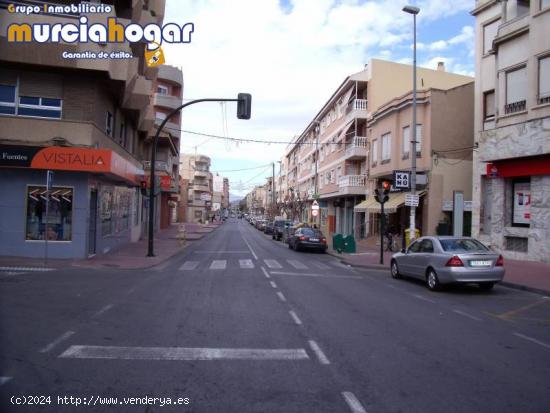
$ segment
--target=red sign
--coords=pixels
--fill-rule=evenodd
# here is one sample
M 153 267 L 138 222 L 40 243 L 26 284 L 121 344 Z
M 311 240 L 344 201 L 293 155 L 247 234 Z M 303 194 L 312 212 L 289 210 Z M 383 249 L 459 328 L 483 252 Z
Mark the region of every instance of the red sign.
M 542 175 L 550 175 L 550 155 L 541 156 L 526 158 L 519 158 L 507 160 L 497 161 L 487 164 L 487 176 L 490 177 L 490 173 L 496 171 L 498 177 L 508 178 L 515 177 Z

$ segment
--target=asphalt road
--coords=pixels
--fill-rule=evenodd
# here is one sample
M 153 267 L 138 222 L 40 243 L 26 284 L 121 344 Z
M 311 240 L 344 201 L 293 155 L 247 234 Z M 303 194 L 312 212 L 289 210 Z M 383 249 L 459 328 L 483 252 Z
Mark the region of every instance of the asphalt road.
M 106 270 L 0 271 L 0 411 L 5 412 L 69 412 L 85 410 L 96 412 L 345 412 L 550 412 L 550 298 L 498 286 L 488 294 L 473 287 L 453 288 L 434 294 L 414 280 L 392 280 L 387 272 L 348 268 L 331 255 L 294 252 L 251 227 L 246 221 L 231 220 L 169 261 L 153 269 L 140 271 Z

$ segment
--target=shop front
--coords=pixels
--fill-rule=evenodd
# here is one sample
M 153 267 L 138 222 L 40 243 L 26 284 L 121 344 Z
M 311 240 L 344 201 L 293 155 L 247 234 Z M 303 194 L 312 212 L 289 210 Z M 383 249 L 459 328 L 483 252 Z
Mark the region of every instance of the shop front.
M 137 165 L 110 150 L 68 147 L 43 147 L 0 145 L 0 186 L 3 194 L 0 206 L 0 256 L 42 257 L 47 251 L 49 258 L 83 258 L 96 254 L 105 253 L 131 241 L 132 229 L 140 225 L 142 213 L 138 186 L 143 172 Z M 51 185 L 48 192 L 46 173 L 53 170 Z

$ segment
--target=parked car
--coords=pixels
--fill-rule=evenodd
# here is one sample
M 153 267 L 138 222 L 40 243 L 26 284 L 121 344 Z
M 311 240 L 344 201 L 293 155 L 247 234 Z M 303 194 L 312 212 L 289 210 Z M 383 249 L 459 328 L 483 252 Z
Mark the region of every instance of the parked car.
M 266 234 L 273 234 L 274 222 L 270 220 L 266 220 L 265 225 L 263 231 Z
M 327 241 L 326 239 L 320 230 L 307 227 L 303 227 L 297 229 L 288 239 L 288 247 L 297 251 L 304 249 L 317 250 L 325 253 L 327 249 Z
M 267 221 L 264 219 L 258 219 L 255 224 L 255 226 L 258 230 L 263 231 L 265 227 L 265 225 Z
M 292 221 L 288 220 L 286 220 L 278 219 L 273 222 L 274 227 L 273 228 L 272 239 L 277 240 L 281 240 L 283 237 L 284 230 L 292 224 Z
M 476 283 L 484 290 L 491 290 L 495 283 L 502 281 L 505 273 L 503 256 L 489 249 L 476 239 L 467 237 L 458 237 L 443 236 L 439 237 L 421 237 L 410 245 L 407 249 L 393 255 L 390 264 L 392 278 L 399 278 L 404 275 L 422 279 L 430 290 L 438 290 L 443 284 L 458 283 Z

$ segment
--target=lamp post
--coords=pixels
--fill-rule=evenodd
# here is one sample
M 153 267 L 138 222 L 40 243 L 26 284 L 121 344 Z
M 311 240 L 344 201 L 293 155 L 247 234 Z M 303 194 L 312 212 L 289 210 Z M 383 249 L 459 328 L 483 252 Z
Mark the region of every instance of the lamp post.
M 416 16 L 421 10 L 417 7 L 408 5 L 401 9 L 405 12 L 413 15 L 413 94 L 412 113 L 412 127 L 411 170 L 411 191 L 412 195 L 416 195 L 416 161 L 417 125 L 417 101 L 416 97 L 417 91 L 417 77 L 416 73 L 417 69 L 416 64 Z M 416 238 L 416 227 L 415 223 L 416 207 L 411 205 L 410 210 L 410 219 L 409 236 L 410 242 Z
M 168 114 L 161 123 L 157 129 L 156 133 L 151 143 L 150 180 L 149 207 L 148 238 L 148 250 L 147 257 L 154 257 L 154 223 L 155 191 L 156 148 L 160 133 L 169 120 L 182 109 L 193 104 L 204 102 L 227 102 L 231 101 L 238 102 L 237 113 L 237 117 L 240 119 L 250 119 L 251 105 L 251 94 L 239 93 L 237 99 L 224 99 L 216 98 L 196 99 L 181 105 Z

